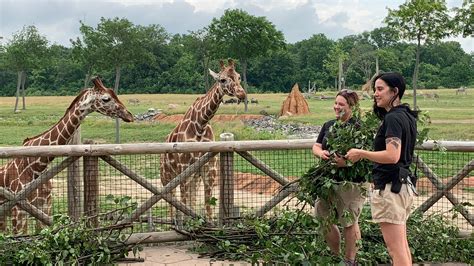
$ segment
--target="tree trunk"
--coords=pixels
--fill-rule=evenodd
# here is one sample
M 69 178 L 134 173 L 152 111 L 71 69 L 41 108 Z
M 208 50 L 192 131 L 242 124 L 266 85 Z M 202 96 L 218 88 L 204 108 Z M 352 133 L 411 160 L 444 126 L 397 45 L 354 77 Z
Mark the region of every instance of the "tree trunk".
M 15 114 L 18 110 L 18 104 L 20 93 L 20 89 L 22 81 L 22 75 L 23 71 L 18 71 L 17 75 L 18 75 L 17 83 L 16 96 L 15 104 L 14 109 Z
M 210 88 L 209 77 L 209 59 L 205 57 L 204 57 L 202 61 L 203 67 L 203 74 L 205 85 L 205 89 L 206 93 Z
M 245 112 L 249 111 L 248 110 L 248 99 L 247 92 L 248 92 L 247 88 L 248 86 L 246 73 L 247 71 L 247 63 L 246 59 L 241 59 L 242 69 L 243 81 L 244 85 L 243 87 L 246 93 L 245 100 L 244 99 Z
M 376 75 L 380 74 L 379 73 L 379 59 L 377 55 L 376 57 Z
M 84 89 L 88 88 L 88 85 L 91 78 L 92 72 L 91 74 L 92 70 L 92 66 L 90 67 L 89 67 L 87 72 L 85 76 L 84 83 L 84 87 L 83 87 Z
M 418 37 L 417 47 L 416 52 L 416 59 L 414 72 L 413 77 L 413 106 L 414 110 L 418 110 L 416 102 L 416 97 L 417 83 L 419 67 L 420 53 L 420 37 Z
M 118 95 L 120 78 L 121 68 L 120 66 L 116 66 L 116 74 L 114 88 L 115 93 Z M 120 143 L 120 122 L 119 118 L 116 118 L 116 125 L 115 129 L 116 133 L 116 142 L 117 144 Z
M 339 92 L 342 88 L 342 81 L 343 73 L 342 58 L 339 58 L 338 76 L 338 90 Z
M 26 74 L 26 73 L 24 70 L 23 72 L 21 84 L 22 98 L 22 110 L 26 110 L 25 93 Z

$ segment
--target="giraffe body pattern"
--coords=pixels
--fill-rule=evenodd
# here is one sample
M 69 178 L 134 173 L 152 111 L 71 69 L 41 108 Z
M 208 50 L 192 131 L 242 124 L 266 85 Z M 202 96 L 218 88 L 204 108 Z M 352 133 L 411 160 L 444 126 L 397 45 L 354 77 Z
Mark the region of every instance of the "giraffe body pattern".
M 214 141 L 214 134 L 209 122 L 215 114 L 223 100 L 224 95 L 245 99 L 246 95 L 245 91 L 240 84 L 240 76 L 235 70 L 235 66 L 233 61 L 229 60 L 227 67 L 222 60 L 220 63 L 221 67 L 220 73 L 215 73 L 210 69 L 211 75 L 216 81 L 206 94 L 195 101 L 189 108 L 182 119 L 174 129 L 167 137 L 166 142 L 209 142 Z M 204 188 L 204 195 L 207 218 L 211 219 L 213 214 L 210 202 L 217 177 L 217 159 L 213 158 L 206 164 L 195 174 L 180 184 L 181 201 L 188 207 L 195 207 L 197 198 L 198 186 L 202 179 Z M 160 178 L 163 186 L 167 185 L 170 181 L 182 172 L 204 154 L 200 153 L 166 153 L 161 156 L 160 163 Z M 174 207 L 169 207 L 170 217 L 174 218 Z M 170 193 L 175 197 L 175 190 Z
M 88 114 L 95 111 L 107 116 L 120 118 L 126 122 L 133 122 L 133 116 L 126 108 L 111 89 L 105 87 L 99 78 L 92 79 L 94 84 L 93 88 L 83 90 L 72 102 L 62 118 L 52 127 L 43 133 L 34 137 L 25 139 L 22 146 L 41 146 L 66 145 L 70 140 L 82 122 Z M 29 183 L 40 176 L 54 157 L 22 157 L 13 159 L 0 168 L 0 186 L 8 189 L 16 193 L 20 191 Z M 52 181 L 48 180 L 28 196 L 27 200 L 46 214 L 51 216 L 51 203 Z M 11 210 L 13 233 L 16 234 L 20 232 L 26 234 L 28 230 L 27 216 L 27 212 L 15 205 Z M 0 217 L 0 230 L 6 231 L 6 214 Z M 42 228 L 37 221 L 37 228 Z M 4 199 L 0 198 L 0 204 Z

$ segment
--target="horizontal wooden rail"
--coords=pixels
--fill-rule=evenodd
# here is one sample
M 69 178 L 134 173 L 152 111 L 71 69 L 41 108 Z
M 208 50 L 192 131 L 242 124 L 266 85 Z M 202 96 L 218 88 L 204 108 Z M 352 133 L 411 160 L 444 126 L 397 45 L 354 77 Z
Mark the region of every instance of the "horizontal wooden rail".
M 310 149 L 315 142 L 314 139 L 294 139 L 290 140 L 241 141 L 209 142 L 188 142 L 166 143 L 144 143 L 128 144 L 72 145 L 50 146 L 38 146 L 0 147 L 0 158 L 27 157 L 56 156 L 93 156 L 116 155 L 139 154 L 154 154 L 184 152 L 222 152 L 245 151 L 273 150 L 306 149 Z M 434 150 L 442 148 L 449 151 L 468 152 L 474 152 L 474 141 L 428 141 L 417 147 L 418 150 Z

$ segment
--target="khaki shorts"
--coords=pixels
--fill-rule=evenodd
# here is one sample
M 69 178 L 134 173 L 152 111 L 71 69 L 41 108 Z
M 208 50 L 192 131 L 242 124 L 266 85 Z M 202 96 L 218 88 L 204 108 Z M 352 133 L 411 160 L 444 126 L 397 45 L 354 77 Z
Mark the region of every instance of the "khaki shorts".
M 337 185 L 335 195 L 326 201 L 327 200 L 317 199 L 315 206 L 315 215 L 319 217 L 326 218 L 331 214 L 330 208 L 334 208 L 336 212 L 337 218 L 342 227 L 348 227 L 357 223 L 364 203 L 365 203 L 368 185 L 367 183 L 346 183 L 341 185 Z
M 386 185 L 385 190 L 373 190 L 371 197 L 371 203 L 372 221 L 379 223 L 383 222 L 402 225 L 406 224 L 406 222 L 410 213 L 413 200 L 414 194 L 410 188 L 406 184 L 402 184 L 401 191 L 397 194 L 390 191 L 391 185 L 390 183 Z

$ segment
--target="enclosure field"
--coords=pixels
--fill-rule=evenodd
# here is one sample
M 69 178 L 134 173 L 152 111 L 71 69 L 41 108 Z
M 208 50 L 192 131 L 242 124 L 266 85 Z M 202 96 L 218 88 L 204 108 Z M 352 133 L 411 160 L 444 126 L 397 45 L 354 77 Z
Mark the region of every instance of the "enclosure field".
M 474 89 L 468 89 L 465 95 L 457 95 L 455 89 L 439 89 L 437 90 L 419 90 L 417 100 L 417 104 L 422 111 L 426 111 L 430 117 L 430 138 L 437 140 L 474 140 Z M 52 126 L 60 119 L 75 96 L 33 96 L 26 98 L 26 109 L 18 113 L 13 113 L 15 97 L 0 97 L 0 146 L 20 146 L 25 138 L 37 135 Z M 120 99 L 134 115 L 146 113 L 150 108 L 162 112 L 163 116 L 183 114 L 187 109 L 200 95 L 178 94 L 137 94 L 133 95 L 119 95 Z M 277 117 L 287 94 L 248 94 L 248 100 L 255 99 L 254 103 L 249 103 L 247 113 L 244 109 L 244 104 L 222 104 L 216 115 L 232 115 L 232 117 L 245 119 L 249 115 L 259 116 L 270 115 Z M 178 121 L 170 119 L 149 121 L 136 121 L 135 123 L 121 124 L 121 143 L 162 142 Z M 280 117 L 279 122 L 284 123 L 295 123 L 311 125 L 320 125 L 334 116 L 332 108 L 335 91 L 325 91 L 306 95 L 311 114 L 300 116 Z M 115 121 L 93 112 L 83 123 L 81 129 L 83 139 L 92 139 L 99 143 L 113 143 L 115 139 Z M 217 135 L 225 131 L 234 133 L 236 140 L 265 139 L 282 139 L 287 137 L 277 132 L 258 132 L 251 128 L 245 126 L 241 119 L 223 120 L 212 119 L 211 122 Z M 372 100 L 363 99 L 360 104 L 364 110 L 371 110 Z M 404 102 L 413 105 L 413 97 L 409 94 L 404 97 Z

